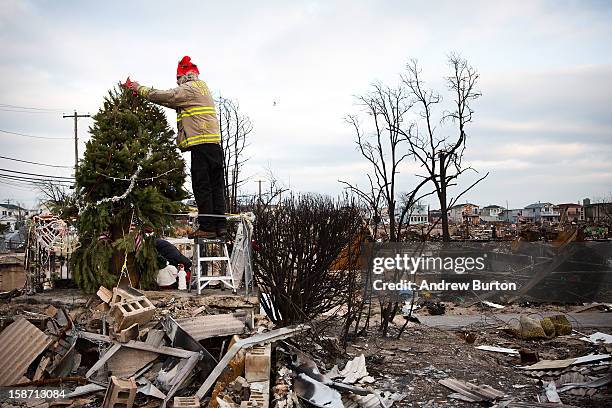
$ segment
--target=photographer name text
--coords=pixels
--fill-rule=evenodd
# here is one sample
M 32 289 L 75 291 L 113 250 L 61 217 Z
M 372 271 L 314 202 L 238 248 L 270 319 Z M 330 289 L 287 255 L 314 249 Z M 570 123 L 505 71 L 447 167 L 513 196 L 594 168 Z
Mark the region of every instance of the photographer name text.
M 423 280 L 419 282 L 415 282 L 408 280 L 401 280 L 397 282 L 386 282 L 381 279 L 372 281 L 374 290 L 381 291 L 413 291 L 417 290 L 422 291 L 493 291 L 517 291 L 517 284 L 512 282 L 488 281 L 484 281 L 475 279 L 467 282 L 449 282 L 445 280 L 437 282 L 430 282 Z

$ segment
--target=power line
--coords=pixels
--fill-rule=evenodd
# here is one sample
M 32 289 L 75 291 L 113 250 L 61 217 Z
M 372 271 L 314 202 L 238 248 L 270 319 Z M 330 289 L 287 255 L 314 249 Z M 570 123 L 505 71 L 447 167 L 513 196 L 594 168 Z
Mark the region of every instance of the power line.
M 34 107 L 28 107 L 16 105 L 0 103 L 0 107 L 5 108 L 23 109 L 28 110 L 46 111 L 50 111 L 59 112 L 66 111 L 66 109 L 61 110 L 61 109 L 48 108 Z
M 63 179 L 74 180 L 74 177 L 57 176 L 40 174 L 34 173 L 23 172 L 9 169 L 6 169 L 0 168 L 0 171 L 4 171 L 5 172 L 22 174 L 31 176 L 35 176 L 51 178 L 56 178 Z
M 27 137 L 42 139 L 53 140 L 65 140 L 72 139 L 72 137 L 56 137 L 58 138 L 40 136 L 32 135 L 16 132 L 8 131 L 0 129 L 0 132 L 10 134 Z
M 19 181 L 12 182 L 1 179 L 0 180 L 0 185 L 9 186 L 13 189 L 16 189 L 21 191 L 30 192 L 32 191 L 31 187 L 28 187 L 33 183 L 25 182 L 17 182 Z
M 62 183 L 67 183 L 71 184 L 74 182 L 69 180 L 53 179 L 31 178 L 29 177 L 19 176 L 0 174 L 0 178 L 4 178 L 9 180 L 25 182 L 30 182 L 28 183 L 34 184 L 43 182 Z
M 0 156 L 0 159 L 12 160 L 13 161 L 31 164 L 44 166 L 58 168 L 74 168 L 71 166 L 54 165 L 35 162 L 24 160 L 8 157 L 4 156 Z
M 0 107 L 0 111 L 10 112 L 21 113 L 41 114 L 56 114 L 59 112 L 49 111 L 38 111 L 26 110 L 8 109 Z

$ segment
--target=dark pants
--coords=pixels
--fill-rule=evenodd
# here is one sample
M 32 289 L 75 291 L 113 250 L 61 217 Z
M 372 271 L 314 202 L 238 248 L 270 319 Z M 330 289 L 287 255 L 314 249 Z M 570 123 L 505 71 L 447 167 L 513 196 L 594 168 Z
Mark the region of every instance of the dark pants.
M 192 188 L 197 205 L 199 214 L 225 214 L 225 204 L 224 191 L 225 187 L 224 174 L 224 165 L 222 148 L 219 144 L 211 143 L 205 143 L 196 145 L 191 148 L 191 166 Z M 218 229 L 226 228 L 226 222 L 225 218 L 219 217 L 205 217 L 199 216 L 199 229 L 206 231 L 214 231 Z
M 169 264 L 174 266 L 178 268 L 181 263 L 186 271 L 190 271 L 192 264 L 191 260 L 182 254 L 180 252 L 174 245 L 167 241 L 160 238 L 157 238 L 155 242 L 156 249 L 159 255 L 165 259 Z

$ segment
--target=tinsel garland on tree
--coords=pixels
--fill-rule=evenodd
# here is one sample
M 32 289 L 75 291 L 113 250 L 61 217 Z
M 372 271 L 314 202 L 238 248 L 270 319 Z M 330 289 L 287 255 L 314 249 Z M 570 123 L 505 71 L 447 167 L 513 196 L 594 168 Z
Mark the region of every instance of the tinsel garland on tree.
M 99 112 L 93 116 L 94 123 L 90 129 L 91 138 L 87 143 L 84 158 L 80 161 L 76 177 L 76 204 L 78 213 L 76 225 L 78 230 L 80 246 L 73 256 L 74 279 L 85 292 L 94 292 L 102 285 L 109 287 L 116 284 L 123 265 L 127 266 L 132 285 L 147 288 L 154 286 L 157 272 L 157 255 L 154 244 L 156 233 L 171 225 L 174 219 L 167 214 L 181 211 L 180 201 L 188 196 L 183 188 L 185 178 L 185 164 L 174 140 L 174 132 L 169 126 L 161 108 L 118 86 L 110 90 Z

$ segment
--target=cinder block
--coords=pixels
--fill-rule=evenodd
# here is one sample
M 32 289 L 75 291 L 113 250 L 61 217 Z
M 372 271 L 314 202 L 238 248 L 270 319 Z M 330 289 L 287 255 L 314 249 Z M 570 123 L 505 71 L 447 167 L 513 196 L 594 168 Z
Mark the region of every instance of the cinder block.
M 269 381 L 270 377 L 271 361 L 271 344 L 264 345 L 266 346 L 256 345 L 247 351 L 245 359 L 245 377 L 248 382 Z
M 125 288 L 121 288 L 115 287 L 113 289 L 111 303 L 119 303 L 140 298 L 145 296 L 144 293 L 130 287 Z
M 173 406 L 175 408 L 199 408 L 200 406 L 200 401 L 198 397 L 196 396 L 191 396 L 189 397 L 174 397 Z
M 97 296 L 105 303 L 110 303 L 112 299 L 114 293 L 110 291 L 110 290 L 103 286 L 100 286 L 99 290 L 97 292 Z
M 241 402 L 241 408 L 269 408 L 269 401 L 270 397 L 269 393 L 270 381 L 265 381 L 261 382 L 255 382 L 251 383 L 251 392 L 249 400 Z
M 113 304 L 110 313 L 114 321 L 114 327 L 115 333 L 119 333 L 120 331 L 129 327 L 137 323 L 142 325 L 150 321 L 154 314 L 155 306 L 145 297 L 142 297 L 124 301 L 120 303 Z
M 122 343 L 126 343 L 131 340 L 137 339 L 139 335 L 139 326 L 137 322 L 126 329 L 122 330 L 121 332 L 117 334 L 116 339 L 118 341 Z
M 118 378 L 114 376 L 111 376 L 103 404 L 103 408 L 132 408 L 136 394 L 137 389 L 137 385 L 133 377 L 127 380 Z

